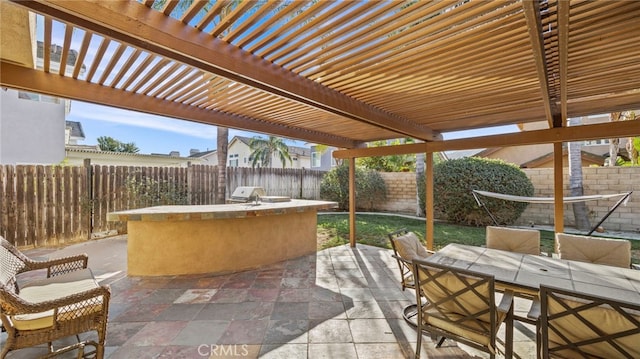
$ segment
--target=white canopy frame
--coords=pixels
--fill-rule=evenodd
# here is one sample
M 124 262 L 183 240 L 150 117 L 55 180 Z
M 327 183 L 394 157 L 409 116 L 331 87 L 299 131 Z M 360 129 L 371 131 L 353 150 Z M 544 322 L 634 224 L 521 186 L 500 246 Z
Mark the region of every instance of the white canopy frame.
M 555 203 L 554 197 L 531 197 L 511 195 L 479 190 L 472 190 L 472 193 L 476 201 L 481 208 L 482 206 L 492 219 L 496 226 L 500 226 L 491 212 L 487 209 L 485 205 L 480 199 L 478 195 L 510 201 L 529 203 L 551 204 Z M 633 191 L 628 192 L 613 194 L 594 195 L 567 197 L 563 197 L 563 203 L 572 203 L 606 199 L 621 197 L 616 203 L 598 223 L 591 229 L 587 235 L 590 236 L 622 203 L 626 206 Z

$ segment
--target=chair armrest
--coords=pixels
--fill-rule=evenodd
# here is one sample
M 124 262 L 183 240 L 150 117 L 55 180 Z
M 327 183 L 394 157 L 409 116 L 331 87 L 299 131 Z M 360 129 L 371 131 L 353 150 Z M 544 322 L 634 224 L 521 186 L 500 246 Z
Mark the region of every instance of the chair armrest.
M 541 303 L 539 297 L 536 296 L 532 301 L 531 307 L 530 308 L 527 314 L 527 318 L 537 321 L 540 317 L 541 313 Z
M 514 293 L 512 290 L 505 290 L 501 300 L 498 306 L 497 307 L 497 311 L 505 313 L 509 313 L 513 311 Z
M 85 254 L 71 256 L 39 261 L 26 258 L 25 261 L 26 267 L 20 272 L 23 273 L 29 271 L 43 269 L 47 269 L 47 278 L 81 269 L 86 269 L 88 264 L 88 256 Z
M 631 264 L 631 269 L 640 270 L 640 264 Z
M 396 255 L 390 255 L 394 258 L 410 268 L 412 267 L 412 262 L 406 259 Z
M 91 289 L 55 299 L 36 303 L 25 300 L 18 296 L 14 296 L 9 300 L 3 300 L 7 306 L 3 305 L 3 314 L 8 315 L 12 315 L 31 314 L 45 312 L 51 310 L 57 311 L 59 308 L 76 304 L 102 296 L 102 306 L 108 305 L 110 297 L 110 289 L 108 285 L 102 285 Z

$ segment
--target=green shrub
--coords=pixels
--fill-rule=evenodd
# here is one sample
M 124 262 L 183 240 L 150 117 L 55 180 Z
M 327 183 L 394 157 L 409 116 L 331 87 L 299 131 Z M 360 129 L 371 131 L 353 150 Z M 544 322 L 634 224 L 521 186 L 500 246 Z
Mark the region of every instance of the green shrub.
M 534 186 L 524 172 L 516 166 L 500 160 L 476 158 L 463 158 L 445 161 L 434 165 L 434 209 L 437 217 L 445 219 L 450 222 L 468 225 L 483 226 L 494 224 L 491 218 L 484 209 L 479 206 L 472 194 L 473 189 L 522 196 L 533 196 Z M 527 203 L 502 200 L 486 197 L 479 197 L 500 224 L 510 224 L 516 221 L 526 208 Z M 421 211 L 425 210 L 424 176 L 418 181 L 419 201 Z
M 371 210 L 376 203 L 386 200 L 386 184 L 379 173 L 375 171 L 365 169 L 356 165 L 356 208 L 359 209 Z M 320 191 L 320 195 L 323 199 L 337 202 L 340 210 L 348 210 L 349 204 L 349 167 L 346 163 L 334 168 L 325 174 L 321 182 Z
M 129 197 L 137 204 L 136 207 L 144 207 L 162 205 L 184 205 L 188 204 L 188 192 L 185 186 L 165 180 L 158 181 L 151 178 L 145 178 L 139 179 L 134 176 L 129 176 L 124 183 Z

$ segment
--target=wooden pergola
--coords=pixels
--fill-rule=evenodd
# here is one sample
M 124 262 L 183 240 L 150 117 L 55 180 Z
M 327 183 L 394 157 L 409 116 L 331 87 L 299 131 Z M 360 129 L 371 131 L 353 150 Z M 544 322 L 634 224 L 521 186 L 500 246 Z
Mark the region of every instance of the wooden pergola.
M 86 1 L 2 0 L 0 86 L 198 122 L 264 133 L 338 147 L 334 157 L 348 159 L 353 171 L 356 157 L 425 152 L 427 160 L 427 204 L 433 201 L 431 154 L 435 151 L 544 143 L 555 143 L 555 231 L 563 231 L 561 142 L 640 135 L 640 126 L 632 121 L 566 128 L 568 118 L 640 108 L 640 2 L 568 0 L 482 1 L 454 0 L 426 1 L 241 1 L 156 0 Z M 441 140 L 445 132 L 542 121 L 547 124 L 544 130 L 449 141 Z M 34 58 L 35 41 L 32 35 L 36 23 L 43 28 L 43 49 L 60 46 L 60 69 L 55 68 L 49 51 L 43 51 L 43 67 L 36 66 Z M 366 142 L 405 137 L 424 141 L 417 144 L 366 149 Z M 433 209 L 427 205 L 427 246 L 433 245 Z M 355 245 L 355 194 L 351 191 L 351 245 Z

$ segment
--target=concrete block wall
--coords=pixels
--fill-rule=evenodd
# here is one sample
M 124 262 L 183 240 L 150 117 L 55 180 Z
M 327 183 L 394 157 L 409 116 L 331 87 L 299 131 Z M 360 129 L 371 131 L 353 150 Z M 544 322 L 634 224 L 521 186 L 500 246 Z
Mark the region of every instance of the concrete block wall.
M 621 205 L 601 226 L 606 230 L 632 232 L 640 232 L 640 167 L 585 167 L 583 171 L 583 183 L 584 195 L 607 194 L 621 193 L 634 191 L 626 205 Z M 540 225 L 554 225 L 553 204 L 530 204 L 520 218 L 518 224 L 525 225 L 531 222 Z M 540 169 L 523 169 L 532 181 L 535 189 L 534 196 L 541 197 L 553 197 L 553 169 L 548 168 Z M 615 205 L 619 198 L 585 202 L 590 215 L 590 221 L 593 226 Z M 572 205 L 564 204 L 564 218 L 566 226 L 573 226 L 575 222 Z M 569 181 L 568 169 L 563 170 L 563 180 L 567 189 Z M 570 196 L 569 190 L 565 189 L 564 196 Z
M 583 172 L 583 179 L 584 195 L 621 193 L 630 191 L 634 192 L 626 205 L 621 205 L 602 225 L 605 230 L 613 231 L 640 232 L 640 167 L 584 167 Z M 411 214 L 415 214 L 418 204 L 416 196 L 416 188 L 415 173 L 409 172 L 403 173 L 380 173 L 387 184 L 387 201 L 376 206 L 375 210 Z M 528 225 L 532 223 L 539 225 L 554 225 L 554 208 L 552 204 L 530 204 L 516 224 L 521 225 Z M 534 197 L 553 197 L 553 188 L 554 184 L 552 168 L 522 169 L 531 180 L 535 188 Z M 609 210 L 617 202 L 618 198 L 586 202 L 592 225 L 596 224 Z M 571 204 L 564 204 L 565 225 L 571 227 L 575 221 Z M 570 196 L 568 172 L 568 167 L 563 170 L 565 187 L 564 196 Z
M 384 202 L 376 206 L 376 210 L 380 211 L 404 213 L 409 214 L 415 214 L 417 210 L 418 206 L 416 187 L 416 180 L 414 172 L 384 172 L 380 173 L 386 184 L 387 188 L 387 200 Z

